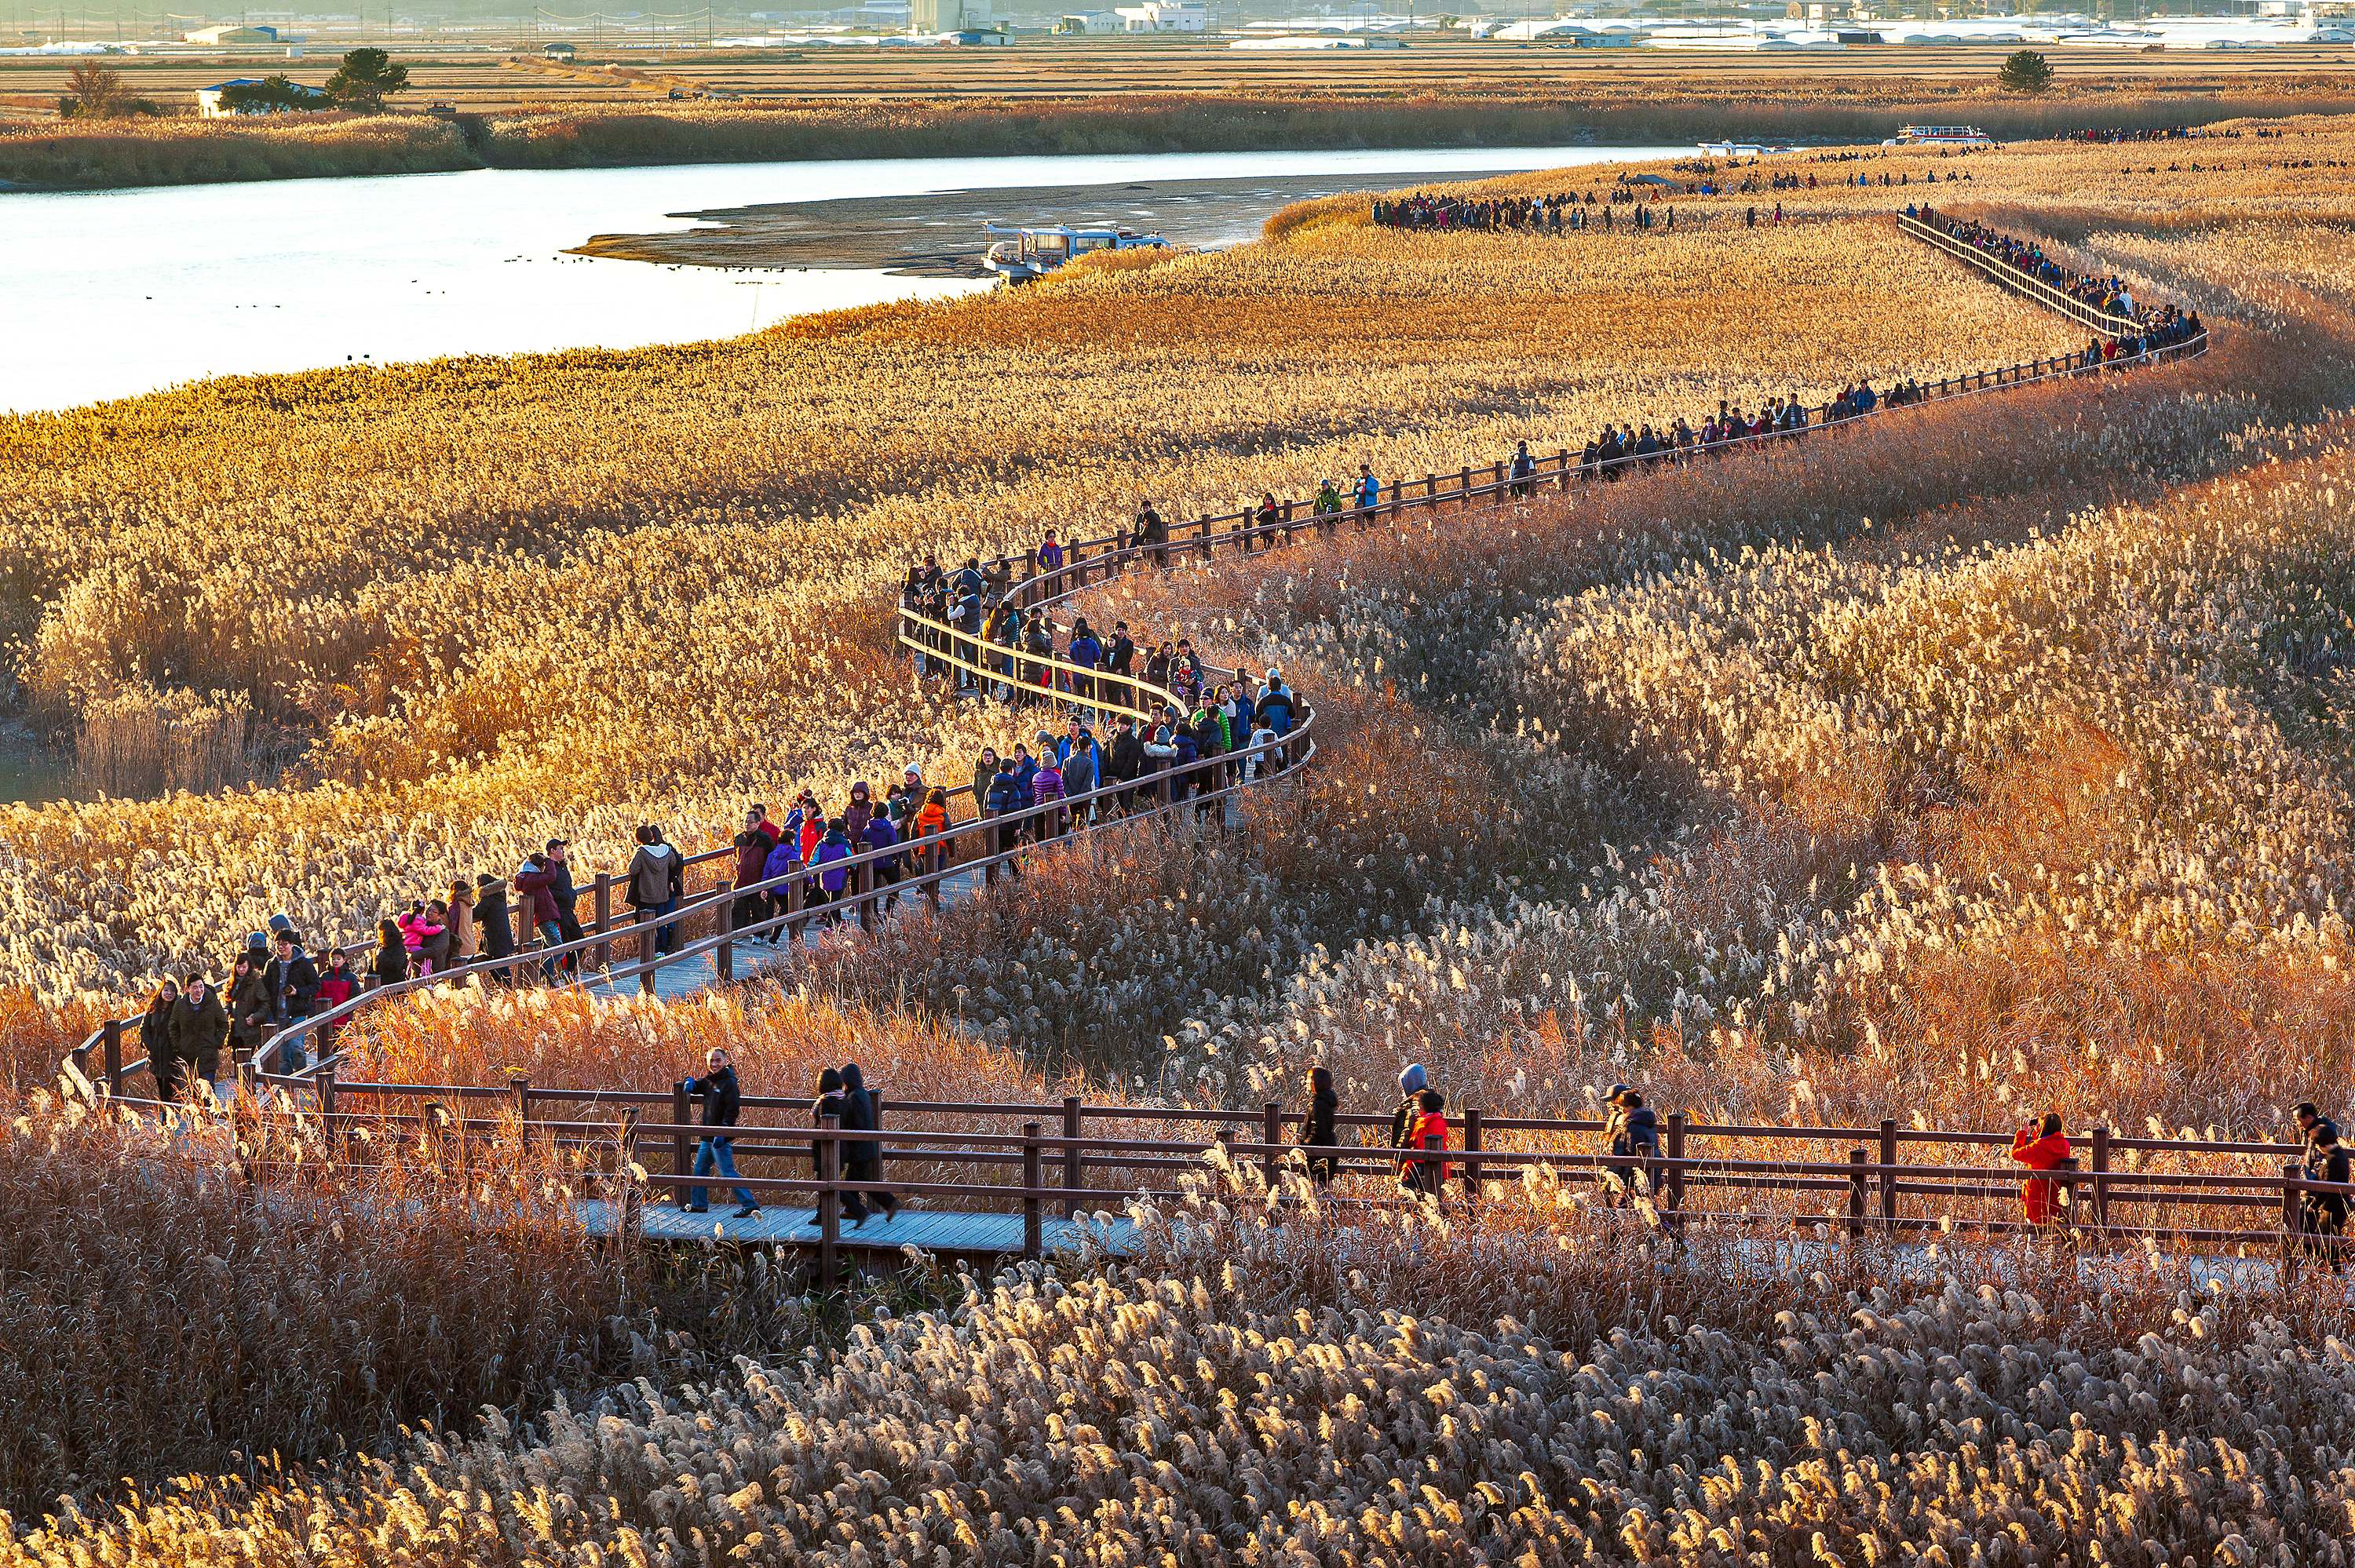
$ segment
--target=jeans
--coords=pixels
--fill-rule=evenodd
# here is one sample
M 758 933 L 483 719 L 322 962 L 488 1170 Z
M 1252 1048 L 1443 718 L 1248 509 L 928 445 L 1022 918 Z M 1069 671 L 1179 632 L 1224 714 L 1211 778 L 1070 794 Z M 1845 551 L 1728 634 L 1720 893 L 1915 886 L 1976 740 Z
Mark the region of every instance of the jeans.
M 538 922 L 537 929 L 544 946 L 549 948 L 559 946 L 563 938 L 560 926 L 555 920 Z M 543 983 L 553 984 L 557 977 L 558 959 L 552 957 L 543 959 L 541 968 Z
M 654 949 L 656 954 L 667 954 L 677 950 L 679 925 L 674 922 L 656 927 L 654 936 Z M 676 913 L 678 903 L 677 898 L 668 898 L 657 904 L 634 906 L 639 919 L 658 918 Z
M 698 1178 L 710 1176 L 716 1171 L 719 1176 L 732 1181 L 741 1180 L 732 1159 L 732 1139 L 726 1137 L 707 1137 L 700 1142 L 691 1173 Z M 708 1200 L 708 1187 L 697 1186 L 687 1190 L 687 1207 L 703 1207 Z M 744 1187 L 738 1185 L 732 1191 L 741 1207 L 758 1207 L 758 1200 Z

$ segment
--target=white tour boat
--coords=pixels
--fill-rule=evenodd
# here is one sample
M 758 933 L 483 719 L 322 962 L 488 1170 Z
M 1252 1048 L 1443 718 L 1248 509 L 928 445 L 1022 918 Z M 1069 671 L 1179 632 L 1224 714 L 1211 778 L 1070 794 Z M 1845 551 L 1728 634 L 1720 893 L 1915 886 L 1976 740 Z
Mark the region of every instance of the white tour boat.
M 1168 242 L 1157 233 L 1140 233 L 1123 228 L 1078 228 L 1060 226 L 1009 228 L 988 224 L 987 232 L 1009 237 L 988 245 L 983 260 L 984 267 L 1011 282 L 1028 281 L 1054 270 L 1073 258 L 1095 251 L 1167 248 Z
M 1999 144 L 1980 128 L 1967 126 L 1906 125 L 1896 135 L 1881 143 L 1885 147 L 1924 146 L 1935 147 L 1993 148 Z

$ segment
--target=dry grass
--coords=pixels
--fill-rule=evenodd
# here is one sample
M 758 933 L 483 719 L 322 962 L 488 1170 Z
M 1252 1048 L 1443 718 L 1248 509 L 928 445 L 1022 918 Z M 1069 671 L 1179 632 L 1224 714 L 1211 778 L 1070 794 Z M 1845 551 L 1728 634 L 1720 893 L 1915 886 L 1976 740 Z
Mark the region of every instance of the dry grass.
M 472 1182 L 451 1182 L 396 1149 L 368 1170 L 322 1170 L 314 1129 L 245 1123 L 233 1131 L 120 1126 L 37 1097 L 0 1134 L 0 1271 L 11 1283 L 0 1301 L 0 1393 L 11 1416 L 0 1436 L 0 1508 L 21 1514 L 135 1478 L 329 1459 L 394 1439 L 408 1424 L 467 1420 L 484 1405 L 535 1407 L 562 1388 L 627 1370 L 645 1298 L 643 1263 L 603 1253 L 566 1219 L 560 1189 L 584 1185 L 581 1173 L 511 1157 L 477 1164 Z
M 2352 1499 L 2335 1435 L 2355 1414 L 2355 1372 L 2329 1319 L 2291 1299 L 2214 1300 L 2159 1269 L 2124 1275 L 2099 1298 L 2028 1259 L 1960 1260 L 1889 1277 L 1870 1255 L 1829 1255 L 1812 1266 L 1740 1251 L 1656 1257 L 1654 1243 L 1505 1230 L 1474 1241 L 1415 1221 L 1381 1234 L 1297 1216 L 1280 1230 L 1202 1205 L 1165 1216 L 1145 1267 L 1069 1282 L 1047 1275 L 974 1287 L 956 1308 L 875 1321 L 827 1361 L 744 1365 L 738 1379 L 666 1393 L 642 1383 L 524 1430 L 506 1421 L 315 1478 L 199 1482 L 123 1518 L 0 1538 L 0 1562 L 346 1564 L 378 1561 L 389 1542 L 416 1564 L 579 1563 L 732 1555 L 863 1563 L 1175 1561 L 1717 1563 L 1958 1555 L 1993 1539 L 2027 1562 L 2337 1562 Z

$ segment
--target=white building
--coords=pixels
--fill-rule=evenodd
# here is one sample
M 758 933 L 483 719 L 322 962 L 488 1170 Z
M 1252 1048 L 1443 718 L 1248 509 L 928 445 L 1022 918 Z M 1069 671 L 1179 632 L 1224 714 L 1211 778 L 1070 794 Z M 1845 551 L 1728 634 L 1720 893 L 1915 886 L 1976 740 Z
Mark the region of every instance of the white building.
M 1114 9 L 1125 33 L 1171 32 L 1179 33 L 1203 33 L 1209 31 L 1209 13 L 1207 7 L 1191 0 L 1146 0 L 1144 4 L 1133 6 L 1118 6 Z
M 248 26 L 232 23 L 210 26 L 184 34 L 184 41 L 190 44 L 218 47 L 267 46 L 280 42 L 277 28 L 271 26 Z
M 222 95 L 227 90 L 239 87 L 257 87 L 262 84 L 258 79 L 232 79 L 197 90 L 195 97 L 199 115 L 204 118 L 220 118 L 288 111 L 299 107 L 327 108 L 331 101 L 324 90 L 294 83 L 296 92 L 308 100 L 304 105 L 252 105 L 239 110 L 223 105 Z

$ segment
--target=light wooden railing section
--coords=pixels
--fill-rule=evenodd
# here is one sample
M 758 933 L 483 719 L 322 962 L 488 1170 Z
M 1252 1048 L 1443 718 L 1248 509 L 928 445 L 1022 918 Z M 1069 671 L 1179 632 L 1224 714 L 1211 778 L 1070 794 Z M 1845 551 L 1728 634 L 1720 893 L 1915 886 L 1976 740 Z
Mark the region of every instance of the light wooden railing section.
M 2131 317 L 2105 311 L 2062 291 L 1954 236 L 1926 218 L 1900 214 L 1896 220 L 1902 231 L 1955 258 L 1995 282 L 2114 340 L 2140 334 L 2145 326 Z M 1930 219 L 1938 215 L 1923 208 Z

